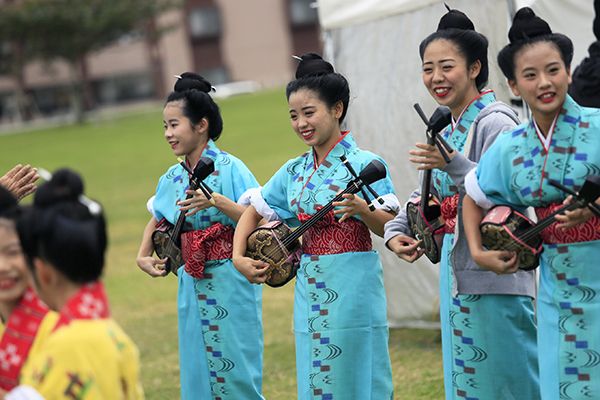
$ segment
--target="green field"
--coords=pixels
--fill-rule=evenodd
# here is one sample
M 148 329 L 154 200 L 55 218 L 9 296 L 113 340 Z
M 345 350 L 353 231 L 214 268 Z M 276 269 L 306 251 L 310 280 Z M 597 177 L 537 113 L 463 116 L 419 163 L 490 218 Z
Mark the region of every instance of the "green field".
M 145 203 L 153 195 L 158 178 L 177 160 L 163 137 L 162 104 L 134 112 L 115 112 L 111 118 L 98 119 L 80 126 L 68 126 L 0 136 L 0 169 L 3 173 L 19 163 L 42 167 L 50 171 L 63 167 L 69 167 L 81 173 L 85 180 L 86 194 L 102 203 L 108 219 L 110 243 L 104 280 L 110 297 L 113 315 L 136 342 L 141 354 L 143 384 L 148 400 L 177 399 L 179 394 L 176 299 L 177 281 L 173 276 L 153 279 L 139 270 L 135 260 L 142 232 L 149 218 Z M 279 89 L 251 95 L 243 95 L 219 101 L 224 121 L 224 133 L 217 143 L 220 148 L 242 159 L 262 184 L 288 159 L 307 150 L 291 130 L 284 91 Z M 393 367 L 396 399 L 443 399 L 443 384 L 439 331 L 403 329 L 390 331 L 390 351 Z M 292 331 L 293 285 L 277 289 L 265 287 L 263 319 L 265 336 L 263 393 L 267 400 L 296 399 L 294 340 Z

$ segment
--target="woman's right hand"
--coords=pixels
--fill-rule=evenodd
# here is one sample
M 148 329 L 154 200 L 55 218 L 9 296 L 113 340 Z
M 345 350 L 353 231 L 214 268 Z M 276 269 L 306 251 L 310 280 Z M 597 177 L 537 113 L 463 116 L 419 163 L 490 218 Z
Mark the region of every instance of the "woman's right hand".
M 410 263 L 412 263 L 421 257 L 425 251 L 424 249 L 418 249 L 418 247 L 422 241 L 418 241 L 415 239 L 402 234 L 393 237 L 387 242 L 387 246 L 400 258 Z
M 472 257 L 475 263 L 481 267 L 500 275 L 505 274 L 516 273 L 518 269 L 518 258 L 516 252 L 506 251 L 485 251 L 482 249 L 478 251 L 471 251 Z
M 155 258 L 151 256 L 147 256 L 143 257 L 137 257 L 137 263 L 140 269 L 141 269 L 149 275 L 153 277 L 163 277 L 167 275 L 167 270 L 165 269 L 165 265 L 169 258 L 159 259 Z
M 260 284 L 264 283 L 267 277 L 265 272 L 269 269 L 269 264 L 265 262 L 256 260 L 245 256 L 241 257 L 236 257 L 234 256 L 232 260 L 235 267 L 250 283 L 256 284 Z

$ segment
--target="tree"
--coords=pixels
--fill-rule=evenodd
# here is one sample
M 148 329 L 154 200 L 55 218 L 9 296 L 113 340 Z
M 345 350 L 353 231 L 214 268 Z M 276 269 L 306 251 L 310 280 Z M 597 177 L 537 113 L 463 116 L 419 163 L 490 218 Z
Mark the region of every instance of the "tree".
M 91 53 L 105 48 L 126 34 L 138 29 L 142 29 L 160 13 L 179 4 L 177 0 L 19 0 L 4 6 L 0 16 L 1 38 L 10 43 L 17 43 L 22 47 L 19 60 L 19 46 L 13 46 L 13 77 L 16 69 L 22 70 L 25 62 L 36 57 L 49 61 L 59 58 L 67 61 L 71 70 L 71 102 L 77 122 L 83 121 L 83 89 L 87 81 L 85 58 Z

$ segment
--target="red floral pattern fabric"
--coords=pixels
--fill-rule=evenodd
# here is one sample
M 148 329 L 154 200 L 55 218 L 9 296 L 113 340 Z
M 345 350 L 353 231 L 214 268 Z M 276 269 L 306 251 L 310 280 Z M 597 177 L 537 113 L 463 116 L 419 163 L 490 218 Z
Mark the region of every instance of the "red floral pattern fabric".
M 18 378 L 21 368 L 26 360 L 34 341 L 39 327 L 49 309 L 39 298 L 31 288 L 28 288 L 11 314 L 7 321 L 5 331 L 0 341 L 0 388 L 4 390 L 8 391 L 18 385 Z
M 107 296 L 103 285 L 99 280 L 83 285 L 76 294 L 69 299 L 61 311 L 59 319 L 54 329 L 55 332 L 59 327 L 69 324 L 72 320 L 81 319 L 105 319 L 110 317 L 110 313 Z
M 441 207 L 441 214 L 444 220 L 445 224 L 444 228 L 446 233 L 455 233 L 455 229 L 456 225 L 459 194 L 457 193 L 454 195 L 449 197 L 445 197 L 442 202 Z

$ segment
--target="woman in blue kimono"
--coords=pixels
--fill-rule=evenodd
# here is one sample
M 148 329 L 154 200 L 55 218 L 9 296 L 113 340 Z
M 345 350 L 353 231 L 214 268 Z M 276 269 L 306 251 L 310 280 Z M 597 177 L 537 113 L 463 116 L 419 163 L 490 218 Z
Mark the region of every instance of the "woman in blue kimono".
M 147 204 L 152 216 L 145 230 L 137 258 L 138 266 L 152 277 L 166 276 L 164 265 L 168 260 L 153 258 L 152 234 L 159 222 L 164 219 L 172 224 L 176 223 L 180 212 L 186 212 L 184 232 L 181 236 L 183 257 L 186 262 L 177 272 L 179 284 L 178 297 L 179 351 L 182 399 L 222 400 L 261 399 L 263 335 L 262 326 L 262 288 L 251 284 L 232 266 L 231 255 L 234 226 L 246 207 L 236 203 L 245 191 L 258 186 L 256 179 L 242 161 L 231 155 L 218 149 L 214 142 L 219 138 L 223 125 L 218 106 L 210 96 L 211 84 L 200 76 L 192 73 L 184 73 L 179 78 L 172 93 L 168 96 L 163 113 L 166 139 L 176 156 L 185 156 L 185 162 L 191 171 L 202 156 L 214 161 L 214 172 L 203 181 L 214 191 L 214 206 L 201 191 L 189 191 L 189 175 L 181 164 L 174 165 L 160 178 L 155 195 Z
M 294 314 L 298 400 L 393 399 L 393 385 L 388 348 L 388 329 L 386 315 L 386 300 L 382 277 L 382 268 L 377 251 L 372 250 L 369 230 L 382 236 L 384 223 L 392 218 L 398 206 L 391 180 L 389 176 L 370 185 L 387 202 L 371 213 L 366 201 L 358 195 L 344 194 L 345 200 L 333 204 L 337 207 L 303 235 L 303 253 L 296 278 Z M 280 168 L 261 190 L 250 194 L 251 204 L 240 219 L 234 239 L 234 265 L 252 283 L 263 284 L 268 264 L 245 257 L 248 236 L 262 218 L 283 221 L 294 228 L 331 201 L 354 178 L 339 158 L 344 155 L 358 173 L 373 159 L 382 160 L 374 154 L 358 148 L 350 132 L 343 132 L 339 129 L 348 108 L 349 86 L 345 78 L 334 71 L 332 65 L 313 53 L 303 55 L 296 72 L 296 79 L 288 84 L 286 91 L 292 126 L 295 132 L 311 149 L 297 158 L 290 160 Z
M 485 88 L 488 78 L 487 39 L 475 30 L 473 24 L 465 14 L 457 10 L 451 10 L 441 18 L 437 31 L 427 37 L 420 45 L 420 53 L 423 63 L 423 81 L 432 97 L 441 105 L 449 107 L 452 113 L 452 122 L 441 134 L 454 149 L 450 155 L 451 162 L 446 163 L 436 146 L 417 143 L 417 150 L 411 150 L 411 161 L 419 164 L 418 170 L 433 169 L 431 185 L 435 196 L 439 199 L 445 224 L 445 231 L 441 253 L 439 284 L 440 312 L 445 394 L 447 400 L 467 398 L 487 398 L 490 393 L 498 393 L 499 399 L 521 398 L 539 399 L 536 339 L 533 302 L 535 295 L 535 276 L 533 272 L 522 271 L 514 275 L 500 277 L 476 265 L 470 256 L 461 221 L 462 201 L 465 194 L 464 179 L 501 132 L 511 129 L 519 123 L 515 112 L 504 103 L 497 101 L 493 91 Z M 406 207 L 395 218 L 385 225 L 385 238 L 387 246 L 405 261 L 412 262 L 424 254 L 408 223 Z M 422 194 L 418 188 L 411 196 L 411 200 Z
M 566 36 L 552 33 L 550 27 L 529 8 L 518 10 L 509 33 L 510 43 L 498 54 L 498 62 L 514 94 L 522 97 L 531 110 L 532 120 L 502 134 L 480 160 L 478 167 L 466 176 L 467 194 L 464 201 L 464 223 L 472 257 L 479 265 L 502 276 L 514 273 L 519 268 L 516 253 L 505 251 L 483 251 L 479 226 L 485 210 L 495 205 L 508 205 L 520 211 L 532 206 L 539 220 L 568 203 L 567 194 L 549 184 L 551 179 L 576 192 L 580 189 L 588 175 L 600 173 L 600 110 L 580 107 L 567 93 L 573 49 L 572 42 Z M 539 291 L 537 304 L 538 340 L 541 394 L 544 400 L 600 398 L 600 271 L 594 263 L 600 258 L 600 220 L 586 207 L 555 217 L 558 221 L 542 231 L 543 244 L 539 272 Z

